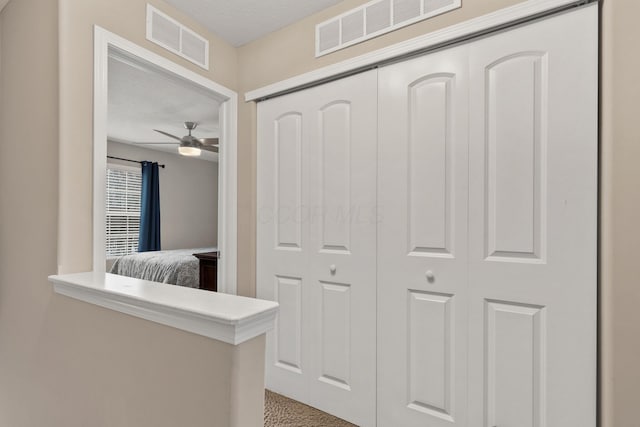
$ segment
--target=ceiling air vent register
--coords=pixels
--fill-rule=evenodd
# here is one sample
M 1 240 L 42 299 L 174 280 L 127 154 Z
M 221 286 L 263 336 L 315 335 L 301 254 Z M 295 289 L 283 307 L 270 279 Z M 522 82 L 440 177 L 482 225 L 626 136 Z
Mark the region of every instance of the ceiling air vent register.
M 461 7 L 462 0 L 374 0 L 321 23 L 316 26 L 316 58 L 355 44 L 429 18 Z
M 207 70 L 209 69 L 209 41 L 169 16 L 147 3 L 147 17 L 146 38 L 177 55 L 186 59 Z

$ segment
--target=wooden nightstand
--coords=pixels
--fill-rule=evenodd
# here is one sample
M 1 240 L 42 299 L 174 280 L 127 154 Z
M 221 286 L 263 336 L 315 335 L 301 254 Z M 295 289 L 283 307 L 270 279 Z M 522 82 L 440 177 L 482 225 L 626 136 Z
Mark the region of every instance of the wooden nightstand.
M 218 251 L 213 252 L 199 253 L 193 254 L 197 259 L 198 257 L 200 266 L 199 270 L 200 288 L 201 289 L 217 292 L 217 269 Z

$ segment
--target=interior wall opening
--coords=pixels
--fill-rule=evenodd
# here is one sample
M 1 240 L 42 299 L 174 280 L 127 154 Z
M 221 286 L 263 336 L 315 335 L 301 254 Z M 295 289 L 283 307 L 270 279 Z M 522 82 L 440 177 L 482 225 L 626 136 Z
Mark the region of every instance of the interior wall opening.
M 229 214 L 233 201 L 229 197 L 235 171 L 235 93 L 158 56 L 124 40 L 99 44 L 98 36 L 96 46 L 94 120 L 94 270 L 186 287 L 235 293 L 235 263 L 218 262 L 222 253 L 235 248 L 235 230 Z M 118 37 L 104 31 L 108 38 Z

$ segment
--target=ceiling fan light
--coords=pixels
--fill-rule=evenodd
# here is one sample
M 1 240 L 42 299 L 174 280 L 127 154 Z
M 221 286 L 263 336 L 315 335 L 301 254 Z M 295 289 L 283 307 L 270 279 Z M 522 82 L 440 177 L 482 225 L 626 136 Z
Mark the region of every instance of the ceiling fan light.
M 178 147 L 179 154 L 180 154 L 184 156 L 200 156 L 201 154 L 201 150 L 200 148 L 185 146 L 182 146 Z

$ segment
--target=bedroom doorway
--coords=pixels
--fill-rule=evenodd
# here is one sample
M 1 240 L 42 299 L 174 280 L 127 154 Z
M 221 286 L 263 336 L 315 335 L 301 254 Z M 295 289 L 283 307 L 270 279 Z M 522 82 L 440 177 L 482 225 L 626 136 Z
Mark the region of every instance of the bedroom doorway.
M 144 279 L 198 288 L 204 270 L 207 279 L 204 288 L 211 289 L 211 269 L 202 267 L 211 260 L 199 261 L 191 253 L 218 253 L 217 266 L 212 278 L 219 292 L 236 294 L 236 133 L 237 93 L 101 28 L 95 27 L 94 93 L 94 220 L 93 271 L 108 272 L 116 265 L 114 272 L 123 273 L 117 269 L 118 260 L 126 253 L 137 252 L 137 236 L 140 231 L 140 205 L 137 201 L 141 196 L 141 165 L 154 167 L 161 184 L 154 190 L 161 207 L 155 212 L 161 221 L 152 228 L 160 239 L 142 249 L 147 251 L 172 250 L 170 255 L 176 267 L 169 276 L 151 275 Z M 131 201 L 132 209 L 118 207 L 119 200 Z

